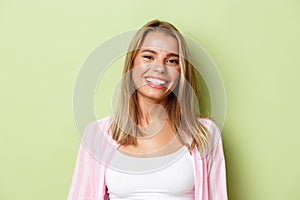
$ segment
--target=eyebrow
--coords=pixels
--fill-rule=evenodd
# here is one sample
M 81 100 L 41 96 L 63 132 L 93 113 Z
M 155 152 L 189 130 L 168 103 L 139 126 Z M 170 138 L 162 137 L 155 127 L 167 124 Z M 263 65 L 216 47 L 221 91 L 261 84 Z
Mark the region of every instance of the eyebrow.
M 156 51 L 148 49 L 143 49 L 145 50 L 141 50 L 141 53 L 148 52 L 149 53 L 158 54 Z M 167 56 L 169 57 L 174 56 L 175 57 L 179 57 L 179 55 L 175 53 L 168 53 Z

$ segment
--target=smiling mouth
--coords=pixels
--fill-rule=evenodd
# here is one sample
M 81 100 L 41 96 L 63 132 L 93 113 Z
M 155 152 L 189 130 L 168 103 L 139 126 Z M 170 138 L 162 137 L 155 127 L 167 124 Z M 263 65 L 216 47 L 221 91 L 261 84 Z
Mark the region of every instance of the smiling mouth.
M 144 79 L 149 83 L 153 85 L 164 86 L 167 84 L 167 81 L 151 77 L 148 77 Z

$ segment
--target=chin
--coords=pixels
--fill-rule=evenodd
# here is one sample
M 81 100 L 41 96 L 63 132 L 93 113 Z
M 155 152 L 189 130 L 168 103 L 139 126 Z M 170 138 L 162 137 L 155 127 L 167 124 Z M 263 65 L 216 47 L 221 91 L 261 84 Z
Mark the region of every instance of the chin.
M 169 93 L 166 93 L 158 91 L 153 91 L 149 92 L 138 92 L 138 95 L 142 98 L 152 99 L 153 100 L 160 101 L 164 100 L 168 98 Z

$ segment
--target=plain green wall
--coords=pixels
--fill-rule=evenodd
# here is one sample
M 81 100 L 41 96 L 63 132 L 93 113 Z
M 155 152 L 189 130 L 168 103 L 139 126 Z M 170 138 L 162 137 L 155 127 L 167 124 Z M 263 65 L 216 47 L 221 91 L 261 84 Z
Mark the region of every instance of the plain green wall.
M 102 42 L 119 33 L 138 28 L 151 19 L 157 18 L 172 22 L 184 33 L 203 45 L 216 63 L 222 76 L 227 94 L 227 109 L 225 125 L 223 131 L 223 138 L 227 167 L 228 191 L 230 200 L 293 200 L 300 199 L 299 183 L 300 179 L 299 143 L 300 137 L 299 125 L 300 101 L 299 87 L 300 83 L 300 2 L 296 0 L 256 0 L 240 1 L 236 0 L 218 1 L 135 0 L 105 1 L 78 1 L 63 0 L 41 1 L 37 0 L 13 1 L 0 1 L 0 63 L 1 71 L 0 75 L 1 119 L 0 134 L 0 200 L 25 200 L 40 199 L 47 200 L 66 199 L 69 188 L 79 144 L 79 140 L 73 119 L 72 102 L 73 88 L 80 66 L 94 48 Z M 96 108 L 99 118 L 110 113 L 109 89 L 98 86 L 95 98 L 98 103 Z M 121 60 L 114 62 L 114 73 L 119 74 L 121 70 Z M 117 81 L 116 76 L 103 81 Z

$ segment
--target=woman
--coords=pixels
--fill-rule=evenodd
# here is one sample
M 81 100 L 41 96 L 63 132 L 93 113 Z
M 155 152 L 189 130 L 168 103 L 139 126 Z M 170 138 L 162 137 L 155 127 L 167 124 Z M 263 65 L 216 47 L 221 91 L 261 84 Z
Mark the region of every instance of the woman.
M 154 19 L 145 25 L 136 33 L 132 40 L 126 57 L 121 88 L 121 93 L 117 109 L 113 115 L 89 124 L 85 129 L 75 169 L 68 199 L 91 199 L 95 200 L 106 199 L 193 199 L 202 200 L 227 199 L 225 167 L 225 163 L 219 129 L 212 120 L 205 118 L 200 118 L 197 112 L 197 87 L 194 69 L 191 64 L 187 46 L 183 37 L 172 24 Z M 138 170 L 137 166 L 144 166 Z M 149 167 L 148 163 L 155 164 Z M 143 173 L 134 173 L 135 170 Z

